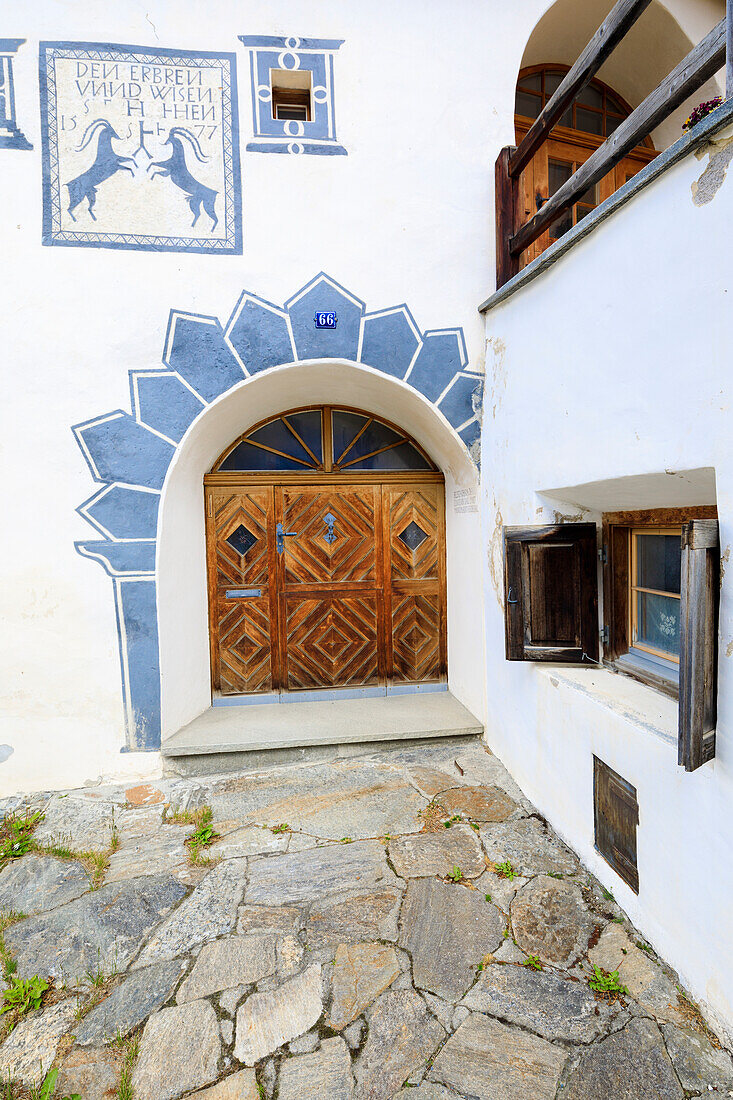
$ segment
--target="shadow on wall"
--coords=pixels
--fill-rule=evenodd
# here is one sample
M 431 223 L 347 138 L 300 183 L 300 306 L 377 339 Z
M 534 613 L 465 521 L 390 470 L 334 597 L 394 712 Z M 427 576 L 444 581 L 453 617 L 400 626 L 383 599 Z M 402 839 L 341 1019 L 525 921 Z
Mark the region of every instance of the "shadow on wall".
M 104 486 L 76 509 L 104 538 L 76 543 L 79 554 L 99 561 L 113 581 L 119 640 L 127 751 L 158 750 L 161 736 L 161 699 L 155 563 L 158 510 L 166 473 L 188 428 L 209 404 L 254 374 L 297 361 L 344 359 L 363 364 L 410 385 L 444 416 L 478 465 L 484 376 L 467 369 L 467 356 L 462 328 L 420 331 L 406 304 L 367 314 L 364 303 L 322 272 L 280 307 L 244 291 L 224 329 L 216 318 L 171 311 L 163 357 L 164 369 L 130 371 L 132 414 L 119 409 L 72 427 L 93 477 Z M 318 327 L 315 314 L 332 315 L 329 328 Z

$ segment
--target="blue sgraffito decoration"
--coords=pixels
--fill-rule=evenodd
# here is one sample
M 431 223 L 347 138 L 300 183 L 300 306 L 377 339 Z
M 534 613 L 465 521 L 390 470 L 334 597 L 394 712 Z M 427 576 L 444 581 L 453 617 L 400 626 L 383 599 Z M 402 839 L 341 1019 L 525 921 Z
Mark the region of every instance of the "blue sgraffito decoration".
M 171 463 L 189 427 L 218 397 L 270 367 L 310 359 L 345 359 L 368 366 L 392 378 L 401 379 L 427 398 L 448 421 L 477 463 L 484 376 L 469 369 L 462 328 L 420 330 L 406 304 L 367 313 L 364 302 L 323 272 L 319 274 L 281 306 L 244 291 L 224 327 L 217 318 L 171 310 L 165 341 L 162 368 L 130 371 L 131 412 L 119 409 L 72 426 L 73 431 L 98 490 L 76 510 L 96 530 L 95 540 L 76 542 L 77 552 L 100 563 L 113 581 L 118 630 L 127 743 L 127 751 L 158 750 L 161 742 L 161 698 L 156 589 L 156 544 L 160 495 Z M 321 311 L 339 316 L 337 329 L 315 329 L 313 319 Z M 326 541 L 337 539 L 335 516 L 324 516 Z M 251 535 L 242 529 L 237 552 L 246 552 Z
M 18 49 L 26 40 L 18 39 L 0 38 L 0 149 L 32 150 L 32 145 L 17 126 L 13 64 L 13 59 Z
M 335 329 L 338 322 L 338 318 L 335 312 L 316 312 L 314 319 L 315 327 L 318 329 Z
M 241 195 L 236 70 L 235 55 L 97 43 L 41 42 L 39 52 L 43 170 L 43 244 L 226 254 L 242 254 Z
M 239 36 L 241 42 L 250 50 L 250 62 L 254 140 L 246 144 L 247 151 L 274 153 L 322 155 L 346 155 L 347 151 L 336 139 L 334 95 L 334 55 L 345 40 L 263 36 Z M 276 119 L 272 116 L 272 70 L 308 77 L 308 84 L 292 85 L 310 87 L 311 116 L 309 121 Z

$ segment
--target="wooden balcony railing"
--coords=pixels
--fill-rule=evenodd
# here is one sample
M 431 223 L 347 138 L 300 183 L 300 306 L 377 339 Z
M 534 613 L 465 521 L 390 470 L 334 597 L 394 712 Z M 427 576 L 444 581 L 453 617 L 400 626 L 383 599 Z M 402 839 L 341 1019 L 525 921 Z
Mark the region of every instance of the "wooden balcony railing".
M 725 18 L 709 32 L 660 84 L 617 128 L 540 209 L 530 220 L 519 226 L 519 175 L 548 137 L 552 128 L 650 4 L 651 0 L 618 0 L 518 146 L 503 148 L 496 162 L 495 200 L 496 206 L 497 289 L 518 273 L 521 253 L 530 245 L 589 188 L 599 181 L 666 118 L 725 64 L 727 95 L 733 94 L 733 0 L 728 0 Z

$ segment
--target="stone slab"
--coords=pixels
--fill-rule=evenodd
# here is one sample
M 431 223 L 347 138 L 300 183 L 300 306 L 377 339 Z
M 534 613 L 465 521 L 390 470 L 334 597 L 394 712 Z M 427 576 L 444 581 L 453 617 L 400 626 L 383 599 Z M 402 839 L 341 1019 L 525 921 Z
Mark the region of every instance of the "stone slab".
M 301 912 L 298 908 L 290 907 L 275 907 L 242 905 L 238 910 L 237 933 L 243 933 L 254 932 L 295 933 L 299 931 L 301 923 Z
M 255 858 L 250 861 L 249 879 L 244 903 L 270 906 L 289 905 L 317 900 L 329 894 L 342 893 L 347 890 L 365 890 L 371 887 L 400 886 L 398 881 L 387 865 L 384 846 L 378 841 L 372 840 L 343 845 L 334 844 L 295 853 L 288 853 L 278 856 Z
M 71 795 L 54 794 L 45 809 L 45 819 L 35 828 L 34 837 L 41 844 L 59 843 L 75 851 L 106 850 L 110 845 L 116 818 L 121 816 L 119 809 L 109 802 Z
M 459 1100 L 456 1093 L 452 1091 L 450 1092 L 442 1086 L 431 1082 L 421 1084 L 418 1088 L 411 1087 L 400 1090 L 396 1095 L 394 1100 Z
M 572 883 L 539 874 L 519 891 L 511 903 L 510 909 L 512 928 L 516 942 L 529 955 L 536 955 L 545 963 L 567 967 L 587 952 L 589 940 L 595 928 L 595 922 L 586 908 L 579 887 Z
M 339 1032 L 355 1019 L 385 991 L 401 973 L 395 949 L 376 943 L 363 943 L 351 945 L 342 944 L 337 948 L 332 975 L 332 1001 L 328 1026 Z
M 119 847 L 110 857 L 109 867 L 105 878 L 105 882 L 114 882 L 164 871 L 174 875 L 181 881 L 187 881 L 189 873 L 189 852 L 185 845 L 186 838 L 193 830 L 193 826 L 162 825 L 159 813 L 156 827 L 146 834 L 134 833 L 130 835 L 121 834 Z
M 368 1013 L 369 1031 L 367 1040 L 355 1063 L 356 1088 L 354 1100 L 390 1100 L 410 1075 L 425 1063 L 445 1037 L 445 1030 L 428 1011 L 424 1001 L 414 991 L 385 992 Z
M 406 769 L 410 780 L 431 800 L 438 794 L 462 783 L 461 777 L 454 765 L 452 771 L 424 765 L 416 765 Z
M 278 1100 L 344 1100 L 353 1100 L 353 1082 L 349 1052 L 346 1043 L 340 1038 L 324 1039 L 318 1051 L 295 1056 L 282 1062 L 279 1075 Z
M 135 1100 L 175 1100 L 188 1091 L 214 1083 L 217 1079 L 221 1046 L 218 1022 L 213 1007 L 207 1001 L 197 1001 L 185 1005 L 164 1009 L 150 1017 L 143 1032 L 138 1059 L 131 1080 Z
M 235 1057 L 244 1064 L 251 1066 L 286 1043 L 312 1028 L 320 1017 L 322 1010 L 321 967 L 317 964 L 308 967 L 303 974 L 296 976 L 271 992 L 251 994 L 237 1012 L 236 1025 Z
M 724 1050 L 716 1049 L 704 1035 L 698 1032 L 685 1031 L 671 1024 L 664 1024 L 661 1028 L 667 1050 L 683 1089 L 690 1092 L 703 1093 L 711 1089 L 724 1094 L 733 1090 L 733 1063 L 730 1055 Z
M 169 960 L 132 972 L 101 1002 L 86 1015 L 76 1030 L 76 1041 L 79 1046 L 100 1045 L 119 1036 L 125 1037 L 149 1016 L 163 1006 L 171 996 L 185 968 L 182 960 Z
M 354 943 L 375 939 L 394 942 L 398 937 L 397 921 L 403 893 L 395 889 L 384 889 L 369 893 L 349 896 L 342 899 L 314 903 L 310 910 L 305 929 L 307 942 L 311 949 L 334 946 L 340 943 Z
M 74 1093 L 86 1100 L 116 1100 L 118 1093 L 117 1088 L 120 1074 L 119 1059 L 114 1051 L 101 1049 L 87 1050 L 73 1049 L 64 1061 L 56 1081 L 54 1096 L 66 1099 Z
M 409 882 L 400 920 L 400 945 L 411 953 L 413 964 L 413 979 L 416 986 L 453 1001 L 461 999 L 475 979 L 477 965 L 487 953 L 497 949 L 503 939 L 504 921 L 497 908 L 476 891 L 432 879 L 418 879 Z
M 231 827 L 231 823 L 225 823 L 214 821 L 214 827 L 221 835 L 221 839 L 211 845 L 207 853 L 210 857 L 227 859 L 269 853 L 283 852 L 288 848 L 290 837 L 289 833 L 275 834 L 268 829 L 255 826 L 239 826 Z
M 275 971 L 276 963 L 276 946 L 277 938 L 273 935 L 252 935 L 245 936 L 231 935 L 203 945 L 191 972 L 178 990 L 176 1000 L 179 1004 L 214 994 L 235 986 L 252 984 Z
M 389 842 L 389 857 L 398 876 L 405 878 L 436 876 L 446 876 L 457 865 L 466 878 L 475 878 L 486 870 L 485 858 L 476 833 L 469 825 L 456 824 L 448 829 L 442 828 L 437 832 L 395 838 Z
M 20 975 L 36 974 L 70 984 L 81 982 L 87 973 L 112 973 L 125 970 L 142 942 L 185 894 L 183 886 L 170 875 L 160 874 L 107 885 L 45 914 L 27 919 L 9 928 L 4 934 L 6 944 L 16 961 Z
M 48 856 L 31 853 L 20 859 L 10 862 L 0 873 L 0 910 L 12 910 L 29 914 L 50 910 L 76 899 L 89 890 L 91 885 L 90 877 L 83 865 L 77 861 L 63 860 Z
M 254 1069 L 244 1069 L 225 1078 L 215 1085 L 191 1094 L 191 1100 L 260 1100 L 260 1094 L 258 1090 Z
M 52 1064 L 62 1038 L 72 1027 L 76 1019 L 77 999 L 71 998 L 34 1013 L 21 1021 L 0 1046 L 0 1078 L 17 1080 L 26 1085 L 39 1086 Z
M 435 800 L 447 815 L 460 814 L 474 822 L 487 823 L 496 823 L 504 821 L 519 808 L 518 804 L 499 788 L 488 785 L 455 787 L 440 794 Z
M 189 953 L 196 948 L 233 930 L 244 889 L 247 861 L 234 859 L 224 861 L 209 871 L 192 893 L 157 929 L 135 963 L 136 968 L 161 959 L 168 959 Z
M 652 1097 L 656 1100 L 682 1100 L 683 1094 L 657 1025 L 649 1019 L 633 1018 L 624 1029 L 585 1050 L 574 1067 L 569 1071 L 562 1094 L 564 1100 L 596 1100 L 600 1097 L 611 1097 L 615 1100 L 638 1100 L 642 1097 Z
M 553 971 L 539 971 L 520 965 L 491 964 L 481 973 L 479 981 L 464 998 L 461 1004 L 469 1009 L 496 1017 L 509 1024 L 521 1026 L 549 1040 L 560 1040 L 576 1043 L 590 1043 L 609 1031 L 622 1012 L 620 1005 L 597 1000 L 587 983 L 571 980 Z
M 567 1052 L 541 1038 L 520 1030 L 516 1030 L 498 1021 L 479 1014 L 471 1014 L 449 1039 L 437 1057 L 429 1074 L 430 1078 L 455 1090 L 463 1096 L 500 1100 L 554 1100 L 560 1076 L 567 1057 Z M 614 1094 L 601 1091 L 596 1094 L 594 1100 Z
M 527 817 L 516 820 L 484 825 L 480 828 L 480 836 L 488 858 L 494 863 L 510 862 L 514 870 L 525 875 L 546 874 L 550 871 L 554 874 L 572 875 L 581 869 L 576 856 L 568 849 L 535 817 Z

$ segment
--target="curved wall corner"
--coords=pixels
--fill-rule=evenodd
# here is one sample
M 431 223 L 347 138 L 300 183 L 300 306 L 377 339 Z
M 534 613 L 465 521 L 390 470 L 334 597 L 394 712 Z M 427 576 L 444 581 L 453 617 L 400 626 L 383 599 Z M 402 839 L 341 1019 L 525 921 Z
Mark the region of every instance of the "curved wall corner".
M 157 587 L 157 541 L 162 489 L 186 434 L 207 409 L 237 387 L 247 392 L 263 371 L 280 374 L 286 365 L 312 361 L 348 361 L 361 367 L 364 377 L 373 375 L 414 392 L 420 406 L 432 405 L 435 421 L 443 424 L 468 464 L 478 465 L 484 376 L 468 369 L 463 329 L 419 330 L 406 304 L 367 314 L 363 302 L 322 272 L 280 307 L 244 291 L 225 327 L 215 318 L 171 310 L 161 369 L 130 371 L 131 413 L 118 409 L 72 427 L 94 479 L 103 486 L 77 509 L 102 537 L 75 543 L 79 554 L 99 561 L 112 579 L 117 617 L 127 749 L 157 751 L 161 742 L 161 679 Z M 336 328 L 316 329 L 315 312 L 336 313 Z M 353 405 L 360 402 L 336 396 L 332 384 L 329 398 Z M 253 416 L 231 438 L 257 420 Z

